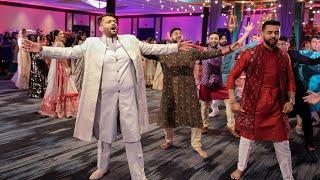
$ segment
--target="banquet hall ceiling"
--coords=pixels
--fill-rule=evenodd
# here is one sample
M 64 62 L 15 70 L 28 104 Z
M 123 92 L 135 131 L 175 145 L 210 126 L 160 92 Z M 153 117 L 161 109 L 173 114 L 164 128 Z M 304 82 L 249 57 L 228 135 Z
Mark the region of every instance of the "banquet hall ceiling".
M 161 14 L 184 13 L 201 13 L 203 3 L 207 3 L 211 0 L 116 0 L 116 15 L 137 14 Z M 105 13 L 105 8 L 103 8 L 105 4 L 105 0 L 97 0 L 0 0 L 5 2 L 18 3 L 50 7 L 54 7 L 62 9 L 76 10 L 90 12 L 101 13 Z M 223 5 L 227 5 L 231 3 L 249 3 L 253 2 L 260 3 L 265 3 L 276 2 L 276 0 L 258 0 L 250 1 L 228 0 L 224 0 Z M 320 2 L 320 0 L 314 0 L 315 3 Z M 100 7 L 101 8 L 95 8 Z
M 185 12 L 184 7 L 188 9 L 188 13 L 192 11 L 193 12 L 202 12 L 201 8 L 201 3 L 198 3 L 198 5 L 193 5 L 195 6 L 194 10 L 188 7 L 189 3 L 185 0 L 175 2 L 175 0 L 116 0 L 116 15 L 127 14 L 150 14 L 175 13 L 180 13 Z M 67 9 L 83 11 L 99 13 L 104 13 L 106 8 L 97 8 L 89 4 L 90 0 L 0 0 L 0 1 L 4 1 L 18 3 L 43 6 L 50 7 L 54 7 L 62 9 Z M 103 2 L 106 2 L 101 0 L 100 7 L 103 7 Z M 204 0 L 201 0 L 197 2 L 204 2 Z M 179 12 L 177 10 L 179 7 Z M 183 7 L 183 9 L 180 8 Z M 170 9 L 173 8 L 173 10 Z

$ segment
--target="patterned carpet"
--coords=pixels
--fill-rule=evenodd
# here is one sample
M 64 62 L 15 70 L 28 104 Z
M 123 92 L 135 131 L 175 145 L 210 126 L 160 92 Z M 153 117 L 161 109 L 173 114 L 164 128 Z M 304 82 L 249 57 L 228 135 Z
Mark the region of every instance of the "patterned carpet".
M 96 167 L 96 142 L 89 143 L 81 142 L 72 137 L 75 119 L 57 119 L 45 117 L 38 114 L 40 99 L 29 98 L 26 91 L 15 89 L 12 83 L 6 80 L 0 80 L 0 179 L 46 179 L 74 179 L 78 180 L 87 179 Z M 231 135 L 225 130 L 226 118 L 223 112 L 217 117 L 212 119 L 209 133 L 202 138 L 203 148 L 208 152 L 209 156 L 206 160 L 201 159 L 192 149 L 190 145 L 190 129 L 176 129 L 175 147 L 167 151 L 159 149 L 164 137 L 163 131 L 153 123 L 153 128 L 142 136 L 142 143 L 144 154 L 146 175 L 149 180 L 175 179 L 180 180 L 205 180 L 230 179 L 229 174 L 236 168 L 238 145 L 238 140 Z M 273 148 L 272 143 L 257 143 L 252 151 L 248 169 L 242 179 L 255 180 L 265 179 L 269 180 L 282 179 Z M 292 132 L 290 141 L 293 159 L 294 177 L 299 180 L 320 179 L 320 164 L 308 162 L 308 157 L 303 147 L 302 138 Z M 119 140 L 113 144 L 110 173 L 106 175 L 103 179 L 125 180 L 130 178 L 130 174 L 123 144 L 119 135 Z M 155 122 L 159 108 L 160 92 L 148 90 L 148 101 L 150 116 L 150 121 Z M 319 155 L 320 132 L 319 128 L 315 128 L 315 139 Z M 295 126 L 295 120 L 291 120 L 291 125 Z

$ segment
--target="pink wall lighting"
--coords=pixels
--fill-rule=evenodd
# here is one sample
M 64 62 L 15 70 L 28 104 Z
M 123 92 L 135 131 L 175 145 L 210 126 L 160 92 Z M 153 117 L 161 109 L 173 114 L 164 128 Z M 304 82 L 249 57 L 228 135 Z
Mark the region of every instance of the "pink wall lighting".
M 89 26 L 89 15 L 81 14 L 74 14 L 74 25 L 84 25 Z
M 178 28 L 182 29 L 184 39 L 187 40 L 191 40 L 194 42 L 199 41 L 201 40 L 202 26 L 202 18 L 199 16 L 180 16 L 178 17 L 164 17 L 162 23 L 163 21 L 162 28 L 162 40 L 167 39 L 167 36 L 172 28 L 178 27 Z
M 139 18 L 139 28 L 154 28 L 154 18 L 152 17 L 148 18 Z
M 65 30 L 65 13 L 61 12 L 45 10 L 41 10 L 28 8 L 0 5 L 0 15 L 1 19 L 0 28 L 0 32 L 10 31 L 14 31 L 18 30 L 22 28 L 30 29 L 34 30 L 38 28 L 43 29 L 44 33 L 48 33 L 54 29 L 58 29 Z
M 119 32 L 117 33 L 122 34 L 131 34 L 131 22 L 132 24 L 131 18 L 118 18 L 118 22 Z

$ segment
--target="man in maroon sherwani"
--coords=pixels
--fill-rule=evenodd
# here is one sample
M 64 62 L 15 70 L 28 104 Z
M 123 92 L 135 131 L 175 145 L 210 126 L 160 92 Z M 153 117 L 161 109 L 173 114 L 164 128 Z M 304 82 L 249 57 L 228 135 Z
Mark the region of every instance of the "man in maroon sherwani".
M 293 73 L 291 67 L 289 56 L 286 52 L 282 52 L 277 46 L 277 42 L 280 34 L 280 22 L 272 20 L 264 22 L 262 30 L 263 43 L 251 49 L 249 49 L 241 53 L 239 62 L 234 67 L 229 75 L 227 85 L 229 92 L 229 96 L 232 110 L 238 112 L 236 119 L 236 130 L 241 137 L 239 147 L 239 157 L 238 168 L 231 175 L 231 179 L 240 179 L 243 172 L 246 169 L 250 151 L 254 141 L 272 141 L 275 149 L 276 155 L 281 171 L 284 180 L 293 179 L 292 170 L 291 153 L 288 140 L 289 126 L 288 118 L 286 114 L 291 111 L 295 102 L 295 86 Z M 235 81 L 240 75 L 244 71 L 246 75 L 246 81 L 241 102 L 239 103 L 235 101 L 235 95 L 234 91 L 235 85 Z

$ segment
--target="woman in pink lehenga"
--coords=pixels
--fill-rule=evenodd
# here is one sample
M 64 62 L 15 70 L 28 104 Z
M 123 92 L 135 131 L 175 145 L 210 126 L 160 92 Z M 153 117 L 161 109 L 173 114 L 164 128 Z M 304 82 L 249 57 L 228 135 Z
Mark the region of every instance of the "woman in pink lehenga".
M 78 107 L 79 99 L 78 92 L 75 85 L 73 78 L 71 78 L 71 74 L 70 61 L 65 59 L 52 59 L 51 62 L 48 77 L 48 84 L 40 109 L 40 114 L 45 115 L 52 117 L 64 118 L 65 117 L 76 117 Z M 53 46 L 60 47 L 64 47 L 64 42 L 65 40 L 63 31 L 55 30 L 51 32 L 52 39 L 53 37 L 54 42 Z

